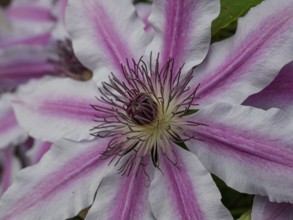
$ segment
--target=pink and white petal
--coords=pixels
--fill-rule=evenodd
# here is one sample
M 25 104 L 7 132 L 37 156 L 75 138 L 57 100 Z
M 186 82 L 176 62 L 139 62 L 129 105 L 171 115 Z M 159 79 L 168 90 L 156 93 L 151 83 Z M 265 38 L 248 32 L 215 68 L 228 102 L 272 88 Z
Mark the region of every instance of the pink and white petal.
M 98 82 L 107 78 L 108 75 L 112 72 L 118 75 L 122 73 L 121 67 L 121 63 L 126 63 L 126 59 L 133 59 L 138 60 L 143 54 L 144 56 L 145 48 L 151 39 L 147 34 L 145 34 L 143 22 L 139 18 L 131 1 L 127 0 L 118 1 L 114 0 L 87 0 L 75 1 L 73 0 L 68 3 L 66 18 L 67 27 L 73 40 L 73 46 L 77 56 L 85 66 L 94 71 L 95 75 L 95 80 Z
M 12 183 L 14 179 L 16 174 L 21 168 L 19 161 L 15 158 L 14 153 L 14 147 L 10 146 L 8 147 L 0 150 L 0 166 L 1 170 L 0 177 L 0 198 L 2 195 L 8 188 Z
M 69 38 L 70 38 L 68 32 L 65 27 L 65 16 L 66 8 L 68 4 L 68 0 L 59 0 L 56 4 L 53 12 L 56 18 L 57 16 L 58 20 L 58 21 L 55 28 L 54 29 L 52 35 L 53 39 L 58 39 L 63 40 Z
M 151 180 L 149 174 L 145 173 L 141 166 L 138 171 L 133 172 L 134 175 L 128 175 L 115 174 L 111 176 L 104 178 L 97 192 L 96 198 L 86 218 L 84 219 L 89 220 L 103 219 L 112 220 L 138 220 L 136 219 L 145 220 L 149 220 L 154 219 L 150 206 L 149 201 L 149 188 Z
M 0 50 L 0 81 L 1 89 L 6 90 L 13 89 L 18 85 L 24 83 L 33 78 L 40 78 L 47 74 L 53 74 L 55 70 L 54 66 L 48 62 L 49 55 L 49 51 L 48 47 L 40 46 L 36 46 L 20 45 L 6 48 Z
M 285 111 L 293 113 L 293 62 L 292 62 L 283 67 L 278 75 L 272 83 L 268 85 L 265 89 L 255 94 L 250 96 L 245 100 L 243 104 L 248 106 L 252 106 L 266 110 L 273 107 L 279 108 Z
M 146 56 L 149 56 L 151 51 L 155 56 L 160 52 L 160 59 L 163 64 L 170 58 L 174 58 L 175 62 L 174 71 L 178 71 L 178 68 L 185 64 L 185 70 L 188 70 L 202 62 L 208 51 L 210 43 L 211 29 L 211 23 L 218 15 L 220 11 L 220 0 L 215 0 L 154 0 L 152 13 L 149 20 L 155 31 L 155 36 L 147 51 Z
M 26 154 L 30 161 L 30 164 L 34 164 L 38 163 L 43 156 L 51 149 L 52 143 L 50 142 L 44 142 L 37 140 L 35 140 L 33 145 L 31 149 L 30 148 L 28 152 L 26 152 Z
M 251 219 L 254 220 L 292 220 L 293 218 L 293 204 L 285 203 L 274 203 L 269 201 L 266 197 L 256 196 L 255 196 L 252 209 L 252 214 Z
M 195 155 L 182 149 L 177 146 L 174 146 L 174 150 L 177 155 L 177 160 L 175 164 L 171 163 L 164 155 L 160 159 L 160 172 L 157 168 L 154 179 L 151 184 L 150 193 L 150 197 L 151 207 L 154 213 L 155 219 L 175 220 L 179 219 L 190 220 L 212 220 L 216 219 L 220 220 L 224 220 L 232 219 L 232 217 L 227 209 L 223 205 L 221 202 L 221 196 L 210 174 L 202 165 Z
M 21 5 L 23 6 L 12 5 L 5 10 L 6 15 L 10 18 L 14 20 L 21 20 L 30 21 L 38 23 L 38 22 L 43 23 L 49 22 L 50 23 L 55 21 L 55 19 L 52 15 L 50 8 L 36 6 L 34 5 Z
M 292 60 L 293 54 L 293 0 L 282 0 L 278 1 L 272 0 L 267 0 L 254 8 L 243 18 L 239 19 L 239 24 L 235 36 L 221 42 L 212 45 L 207 58 L 195 71 L 196 75 L 194 85 L 200 84 L 197 95 L 200 97 L 199 101 L 203 106 L 216 100 L 240 104 L 250 95 L 258 92 L 271 83 L 283 66 Z
M 145 26 L 144 27 L 145 31 L 151 34 L 152 37 L 154 33 L 154 31 L 151 25 L 148 20 L 149 17 L 151 13 L 152 8 L 152 4 L 144 2 L 140 2 L 135 4 L 135 8 L 137 12 L 138 15 L 143 22 Z
M 47 33 L 51 31 L 54 26 L 56 21 L 55 18 L 50 15 L 50 9 L 46 8 L 31 6 L 16 6 L 14 7 L 10 7 L 6 10 L 4 12 L 7 22 L 4 23 L 7 25 L 1 25 L 0 40 L 1 46 L 11 42 L 17 42 L 26 41 L 26 39 Z
M 95 193 L 103 177 L 112 172 L 113 167 L 108 165 L 109 161 L 101 158 L 101 154 L 107 145 L 107 140 L 100 140 L 98 141 L 74 143 L 76 142 L 63 141 L 55 144 L 47 154 L 42 159 L 37 165 L 29 167 L 21 171 L 15 180 L 13 184 L 3 196 L 0 202 L 0 219 L 6 220 L 27 219 L 43 219 L 49 216 L 53 219 L 66 219 L 77 215 L 79 211 L 91 205 L 93 201 Z
M 96 115 L 100 114 L 91 107 L 91 104 L 95 104 L 97 101 L 95 95 L 99 96 L 99 92 L 94 82 L 90 81 L 83 82 L 73 80 L 69 78 L 54 78 L 46 77 L 39 80 L 31 81 L 25 85 L 21 86 L 17 92 L 17 97 L 13 101 L 13 106 L 18 120 L 20 124 L 31 136 L 44 141 L 53 142 L 61 138 L 64 138 L 78 141 L 88 139 L 93 139 L 94 137 L 90 135 L 90 131 L 95 125 Z
M 218 103 L 202 109 L 196 114 L 191 116 L 192 120 L 205 124 L 196 128 L 191 132 L 195 137 L 200 139 L 200 141 L 194 140 L 189 141 L 188 145 L 189 149 L 197 155 L 203 164 L 210 172 L 215 174 L 225 181 L 229 186 L 241 192 L 260 195 L 269 197 L 271 201 L 282 202 L 293 202 L 293 190 L 292 186 L 293 178 L 293 118 L 284 111 L 276 109 L 271 109 L 267 111 L 251 107 Z
M 12 107 L 7 96 L 2 96 L 0 99 L 0 149 L 6 148 L 10 145 L 17 145 L 21 143 L 26 140 L 27 136 L 27 133 L 21 128 L 16 120 Z

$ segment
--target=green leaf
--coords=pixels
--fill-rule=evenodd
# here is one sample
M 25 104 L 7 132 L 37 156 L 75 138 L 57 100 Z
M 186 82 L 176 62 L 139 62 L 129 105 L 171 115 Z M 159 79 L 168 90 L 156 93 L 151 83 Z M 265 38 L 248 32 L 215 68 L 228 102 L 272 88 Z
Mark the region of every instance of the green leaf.
M 190 151 L 186 144 L 184 142 L 180 141 L 174 143 L 185 150 Z
M 248 211 L 241 216 L 238 220 L 251 220 L 251 210 Z
M 237 25 L 236 22 L 239 17 L 242 16 L 247 13 L 248 10 L 262 2 L 264 0 L 221 0 L 221 11 L 219 16 L 213 21 L 212 26 L 212 33 L 213 39 L 218 39 L 218 34 L 222 34 L 224 33 L 220 33 L 224 28 L 227 33 L 228 30 L 228 35 L 232 30 L 232 34 L 233 34 L 235 30 Z M 233 24 L 232 27 L 228 27 L 232 24 Z
M 222 202 L 231 213 L 235 220 L 236 219 L 240 217 L 240 216 L 252 208 L 253 200 L 254 195 L 250 195 L 242 193 L 241 193 L 229 187 L 218 177 L 214 175 L 212 175 L 213 179 L 220 191 L 222 196 Z

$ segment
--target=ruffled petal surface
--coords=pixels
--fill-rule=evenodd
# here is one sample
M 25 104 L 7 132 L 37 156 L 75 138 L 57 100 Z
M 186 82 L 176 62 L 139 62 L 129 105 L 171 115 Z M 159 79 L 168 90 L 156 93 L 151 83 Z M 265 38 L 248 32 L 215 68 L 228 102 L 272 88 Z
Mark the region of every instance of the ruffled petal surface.
M 192 140 L 187 144 L 191 151 L 195 152 L 205 167 L 211 172 L 215 174 L 225 181 L 229 186 L 241 192 L 266 196 L 272 201 L 283 202 L 293 202 L 293 190 L 292 186 L 293 178 L 293 118 L 285 112 L 277 109 L 271 109 L 267 111 L 251 107 L 218 103 L 200 110 L 199 113 L 193 115 L 191 119 L 205 125 L 198 126 L 191 131 L 193 136 L 201 140 Z
M 254 199 L 251 219 L 254 220 L 292 220 L 293 218 L 293 204 L 285 203 L 273 203 L 271 202 L 265 197 L 256 196 Z
M 252 106 L 266 110 L 273 107 L 279 108 L 283 110 L 289 112 L 287 113 L 293 112 L 293 61 L 282 68 L 282 69 L 274 81 L 263 90 L 256 94 L 252 95 L 245 100 L 243 104 L 245 105 Z
M 11 105 L 7 96 L 2 96 L 0 99 L 0 149 L 5 148 L 11 145 L 17 145 L 23 142 L 27 137 L 27 133 L 21 128 L 20 127 L 17 122 Z
M 152 27 L 148 20 L 149 17 L 151 13 L 152 5 L 152 4 L 144 2 L 140 2 L 136 4 L 135 3 L 135 8 L 137 12 L 138 15 L 143 22 L 145 26 L 144 27 L 145 31 L 151 34 L 152 36 L 154 33 L 153 29 Z
M 202 62 L 206 55 L 209 48 L 211 32 L 211 23 L 218 15 L 220 11 L 220 1 L 216 0 L 154 0 L 152 13 L 149 20 L 155 31 L 155 36 L 147 51 L 146 56 L 149 56 L 151 51 L 155 57 L 160 52 L 160 59 L 163 64 L 170 58 L 174 58 L 175 62 L 174 71 L 178 71 L 178 68 L 185 64 L 186 71 Z
M 95 75 L 95 80 L 99 82 L 106 79 L 112 70 L 117 76 L 122 72 L 121 67 L 121 63 L 125 64 L 127 59 L 131 60 L 133 59 L 137 60 L 144 54 L 145 48 L 148 44 L 151 38 L 144 32 L 144 25 L 140 18 L 139 18 L 131 1 L 127 0 L 122 0 L 118 2 L 114 0 L 86 0 L 74 1 L 69 1 L 69 6 L 67 10 L 66 21 L 69 32 L 73 40 L 74 49 L 78 57 L 85 66 L 94 71 Z
M 50 142 L 43 142 L 38 140 L 34 140 L 34 142 L 32 148 L 25 154 L 28 156 L 30 163 L 30 164 L 34 164 L 38 163 L 43 156 L 51 149 L 52 143 Z
M 73 80 L 69 78 L 51 78 L 47 77 L 40 80 L 30 81 L 27 85 L 21 86 L 17 93 L 17 98 L 13 99 L 13 104 L 16 115 L 21 126 L 32 136 L 40 140 L 53 142 L 61 138 L 65 138 L 78 141 L 86 139 L 93 139 L 90 131 L 95 125 L 94 121 L 100 113 L 94 110 L 90 105 L 97 103 L 95 96 L 99 96 L 99 91 L 94 82 L 90 81 L 83 82 Z
M 249 95 L 257 93 L 271 83 L 283 66 L 292 60 L 293 54 L 293 0 L 282 0 L 278 1 L 272 0 L 267 0 L 254 8 L 243 18 L 239 19 L 238 26 L 235 36 L 221 42 L 212 45 L 207 58 L 204 63 L 195 69 L 195 85 L 200 84 L 197 95 L 201 98 L 197 101 L 203 105 L 216 101 L 222 101 L 241 104 Z
M 116 220 L 154 220 L 153 214 L 152 214 L 149 202 L 149 188 L 151 179 L 150 174 L 145 172 L 142 167 L 136 167 L 137 171 L 134 171 L 132 175 L 127 175 L 115 174 L 104 179 L 103 180 L 97 192 L 96 198 L 85 220 L 95 220 L 99 219 Z
M 171 163 L 166 157 L 161 156 L 160 161 L 160 172 L 157 168 L 154 179 L 151 184 L 150 193 L 150 200 L 152 209 L 156 220 L 176 220 L 180 219 L 189 220 L 212 220 L 216 219 L 221 220 L 228 220 L 232 218 L 228 210 L 223 205 L 221 202 L 221 196 L 210 174 L 202 165 L 195 155 L 180 148 L 174 145 L 177 158 L 175 164 Z
M 48 62 L 49 52 L 48 47 L 42 46 L 36 46 L 20 45 L 17 46 L 0 49 L 0 82 L 1 90 L 7 90 L 15 88 L 18 85 L 26 82 L 32 78 L 40 78 L 47 74 L 54 73 L 54 66 Z
M 93 201 L 95 193 L 103 177 L 107 175 L 114 168 L 108 165 L 108 161 L 101 158 L 101 153 L 107 145 L 107 140 L 98 140 L 100 141 L 73 143 L 75 142 L 63 141 L 55 144 L 52 148 L 37 165 L 22 170 L 16 178 L 14 183 L 3 196 L 0 202 L 0 219 L 5 220 L 10 220 L 23 219 L 27 220 L 44 219 L 52 218 L 53 219 L 66 219 L 77 215 L 79 211 L 91 205 Z

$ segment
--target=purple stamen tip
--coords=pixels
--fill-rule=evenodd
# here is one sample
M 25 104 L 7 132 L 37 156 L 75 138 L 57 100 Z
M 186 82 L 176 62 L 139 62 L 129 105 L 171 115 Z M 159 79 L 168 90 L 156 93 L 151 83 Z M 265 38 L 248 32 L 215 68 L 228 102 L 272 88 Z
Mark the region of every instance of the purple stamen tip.
M 151 96 L 145 93 L 141 93 L 135 97 L 128 102 L 126 110 L 128 115 L 132 120 L 135 123 L 139 125 L 145 125 L 150 124 L 154 121 L 157 116 L 157 105 L 151 97 Z

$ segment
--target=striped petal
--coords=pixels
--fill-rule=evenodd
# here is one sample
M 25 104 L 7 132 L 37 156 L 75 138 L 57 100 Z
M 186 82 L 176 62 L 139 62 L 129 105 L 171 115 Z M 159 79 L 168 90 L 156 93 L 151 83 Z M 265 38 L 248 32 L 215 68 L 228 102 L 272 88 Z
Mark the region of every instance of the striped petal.
M 106 78 L 112 71 L 118 75 L 121 73 L 121 63 L 125 63 L 127 59 L 139 59 L 144 53 L 145 47 L 150 40 L 149 35 L 145 34 L 143 22 L 139 19 L 132 3 L 128 0 L 83 0 L 79 1 L 69 1 L 69 6 L 67 12 L 67 26 L 70 34 L 73 39 L 73 43 L 76 54 L 84 65 L 94 71 L 96 79 L 98 82 Z
M 159 220 L 165 219 L 172 220 L 184 219 L 185 220 L 225 220 L 232 219 L 229 212 L 221 203 L 221 196 L 208 171 L 204 168 L 195 155 L 182 149 L 175 149 L 177 154 L 177 160 L 175 164 L 171 163 L 168 159 L 162 156 L 160 160 L 162 162 L 160 167 L 161 171 L 157 170 L 154 179 L 151 184 L 150 193 L 150 199 L 151 205 L 155 218 Z
M 49 56 L 49 52 L 47 47 L 39 46 L 30 46 L 20 45 L 18 46 L 10 47 L 0 50 L 0 83 L 1 89 L 5 90 L 14 89 L 18 85 L 26 82 L 32 78 L 40 78 L 46 74 L 52 73 L 54 70 L 54 66 L 47 61 Z
M 4 220 L 29 219 L 31 220 L 48 218 L 57 219 L 66 219 L 77 215 L 79 211 L 91 205 L 93 201 L 95 193 L 103 177 L 109 173 L 113 168 L 108 165 L 108 161 L 101 158 L 101 153 L 107 145 L 107 142 L 103 140 L 93 142 L 75 143 L 67 141 L 60 142 L 53 146 L 52 148 L 37 165 L 28 168 L 21 171 L 15 180 L 13 184 L 3 196 L 0 202 L 0 219 Z
M 21 5 L 14 4 L 4 11 L 0 11 L 1 17 L 5 18 L 5 22 L 0 22 L 0 46 L 2 47 L 8 44 L 15 43 L 20 43 L 28 41 L 32 41 L 31 38 L 33 39 L 38 36 L 42 36 L 42 35 L 51 31 L 55 24 L 55 18 L 51 14 L 50 9 L 42 6 L 32 5 L 27 4 Z
M 284 202 L 293 202 L 293 191 L 292 187 L 293 177 L 293 118 L 285 112 L 277 109 L 272 109 L 267 111 L 245 106 L 216 103 L 213 105 L 202 109 L 196 114 L 192 116 L 194 120 L 205 125 L 197 127 L 191 134 L 202 141 L 191 140 L 187 146 L 196 154 L 207 169 L 221 178 L 230 186 L 238 191 L 253 194 L 268 196 L 271 201 Z
M 19 161 L 18 161 L 14 155 L 14 147 L 10 146 L 8 147 L 0 150 L 0 170 L 1 168 L 0 177 L 0 198 L 2 195 L 8 188 L 12 183 L 16 174 L 21 168 Z
M 125 176 L 121 176 L 121 174 L 115 174 L 104 179 L 103 180 L 97 192 L 96 199 L 91 208 L 85 220 L 95 220 L 99 219 L 116 220 L 149 220 L 154 219 L 151 212 L 148 195 L 149 195 L 150 176 L 141 168 L 136 172 L 138 173 L 134 172 L 134 175 Z
M 283 67 L 278 75 L 273 82 L 262 91 L 251 96 L 246 99 L 243 104 L 245 105 L 252 106 L 266 110 L 273 107 L 279 108 L 288 112 L 293 112 L 293 62 L 292 62 Z
M 211 31 L 211 21 L 219 14 L 220 8 L 219 0 L 154 0 L 152 13 L 149 19 L 149 21 L 152 25 L 155 31 L 155 37 L 147 50 L 147 57 L 151 51 L 156 56 L 159 52 L 162 63 L 164 63 L 170 58 L 175 58 L 175 63 L 174 70 L 177 71 L 177 68 L 181 66 L 185 63 L 186 70 L 188 70 L 192 67 L 202 62 L 206 55 L 209 48 Z
M 17 122 L 11 105 L 6 95 L 4 98 L 3 95 L 0 99 L 0 149 L 6 148 L 7 146 L 12 145 L 17 145 L 21 143 L 26 140 L 27 136 L 27 134 L 24 130 L 20 128 Z
M 53 142 L 61 138 L 66 138 L 74 140 L 94 139 L 90 134 L 90 129 L 95 126 L 94 120 L 99 113 L 89 105 L 97 103 L 95 96 L 99 96 L 99 92 L 94 82 L 90 81 L 83 82 L 73 80 L 69 78 L 44 78 L 40 80 L 31 81 L 19 89 L 13 105 L 18 120 L 22 127 L 32 136 L 40 140 Z
M 196 70 L 195 85 L 201 84 L 197 94 L 200 98 L 198 103 L 207 104 L 217 100 L 222 100 L 233 103 L 241 103 L 250 95 L 258 92 L 271 83 L 283 66 L 292 60 L 293 54 L 293 0 L 282 0 L 278 1 L 272 0 L 267 0 L 262 3 L 250 11 L 244 18 L 240 19 L 236 35 L 226 40 L 212 45 L 208 56 L 204 63 L 199 66 Z
M 292 220 L 293 218 L 293 204 L 285 203 L 274 203 L 270 202 L 266 197 L 255 196 L 252 211 L 252 220 Z

